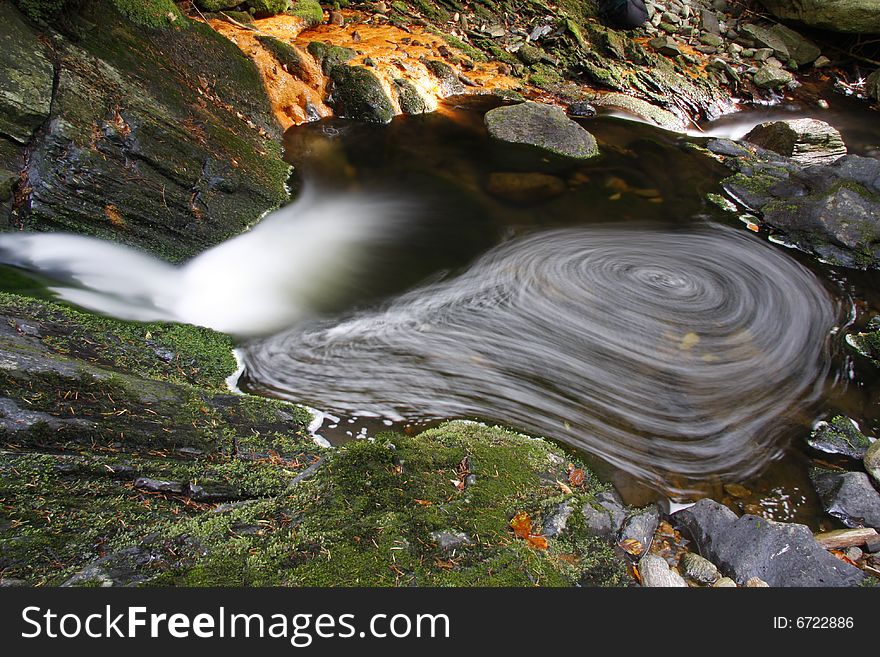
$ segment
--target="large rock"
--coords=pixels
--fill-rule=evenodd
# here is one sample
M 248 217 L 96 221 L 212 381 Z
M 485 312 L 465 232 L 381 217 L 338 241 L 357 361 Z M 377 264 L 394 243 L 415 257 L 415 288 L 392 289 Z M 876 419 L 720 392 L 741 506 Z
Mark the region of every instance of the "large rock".
M 868 97 L 876 101 L 880 102 L 880 68 L 867 77 L 865 90 Z
M 872 486 L 870 478 L 863 472 L 837 472 L 821 470 L 816 470 L 811 473 L 811 478 L 825 510 L 848 527 L 871 527 L 880 530 L 880 493 Z
M 536 147 L 557 156 L 568 159 L 583 160 L 596 156 L 599 151 L 595 138 L 586 130 L 568 117 L 564 111 L 558 107 L 529 101 L 525 103 L 493 109 L 485 115 L 485 122 L 490 136 L 499 141 Z
M 865 469 L 871 476 L 874 480 L 875 484 L 880 485 L 880 440 L 876 440 L 866 452 L 863 460 Z
M 762 123 L 757 126 L 745 136 L 745 140 L 762 147 L 792 158 L 796 161 L 806 164 L 821 164 L 835 161 L 847 153 L 847 148 L 840 133 L 832 126 L 825 122 L 814 119 L 806 118 Z
M 23 20 L 9 2 L 2 2 L 0 6 L 0 133 L 20 143 L 28 143 L 36 129 L 48 118 L 52 99 L 54 69 L 35 33 Z
M 768 65 L 764 65 L 755 73 L 753 79 L 756 86 L 762 89 L 779 89 L 787 85 L 793 81 L 794 77 L 791 73 L 777 66 Z
M 837 559 L 818 544 L 807 526 L 798 524 L 773 522 L 756 516 L 746 515 L 739 518 L 728 508 L 712 500 L 704 499 L 691 507 L 672 515 L 674 526 L 692 538 L 701 554 L 719 567 L 722 573 L 743 586 L 751 577 L 759 577 L 771 586 L 857 586 L 864 578 L 862 571 Z
M 392 119 L 395 112 L 390 100 L 384 89 L 376 76 L 366 68 L 341 65 L 333 68 L 331 74 L 330 97 L 329 101 L 338 116 L 367 122 L 386 123 Z
M 56 82 L 50 117 L 31 142 L 26 176 L 17 188 L 30 192 L 21 196 L 12 210 L 11 223 L 27 230 L 66 231 L 84 233 L 145 249 L 173 261 L 182 261 L 238 233 L 288 197 L 285 188 L 290 169 L 280 158 L 280 132 L 256 67 L 236 46 L 202 23 L 191 23 L 181 16 L 164 27 L 139 26 L 115 11 L 112 3 L 73 3 L 63 18 L 66 39 L 46 27 L 46 39 L 53 39 Z
M 861 268 L 880 268 L 880 160 L 852 155 L 847 155 L 830 164 L 804 167 L 790 159 L 766 151 L 753 156 L 738 157 L 732 166 L 740 172 L 722 183 L 730 194 L 753 210 L 761 213 L 766 224 L 783 232 L 787 243 L 837 265 Z
M 794 20 L 810 26 L 834 31 L 852 33 L 880 33 L 880 9 L 878 9 L 877 0 L 761 0 L 762 4 L 772 13 L 782 19 Z

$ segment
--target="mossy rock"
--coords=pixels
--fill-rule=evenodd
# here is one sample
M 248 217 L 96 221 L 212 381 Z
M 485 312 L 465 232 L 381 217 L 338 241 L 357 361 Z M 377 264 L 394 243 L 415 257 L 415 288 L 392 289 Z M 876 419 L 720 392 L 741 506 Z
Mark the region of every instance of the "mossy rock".
M 317 0 L 295 0 L 288 11 L 289 14 L 305 19 L 309 25 L 314 26 L 323 22 L 323 10 L 320 4 Z
M 329 102 L 338 116 L 366 122 L 381 123 L 388 123 L 394 117 L 394 108 L 384 89 L 376 76 L 365 67 L 354 67 L 342 65 L 334 67 L 330 74 L 331 80 Z
M 429 111 L 427 103 L 413 83 L 407 80 L 401 79 L 394 79 L 398 103 L 402 112 L 406 114 L 421 114 Z
M 285 67 L 289 73 L 301 79 L 308 77 L 308 70 L 305 65 L 301 54 L 296 48 L 274 37 L 260 34 L 255 37 L 258 42 L 269 51 L 281 65 Z
M 414 437 L 387 433 L 373 441 L 351 441 L 326 457 L 312 476 L 274 498 L 220 512 L 189 517 L 154 530 L 152 537 L 117 553 L 116 561 L 91 568 L 95 577 L 126 564 L 132 549 L 169 555 L 152 561 L 159 566 L 130 577 L 134 583 L 198 586 L 234 585 L 251 586 L 566 586 L 575 584 L 617 586 L 630 582 L 623 562 L 608 543 L 588 533 L 579 513 L 572 513 L 565 528 L 547 539 L 547 548 L 515 536 L 509 523 L 515 514 L 528 512 L 537 535 L 545 517 L 565 501 L 573 508 L 584 505 L 601 487 L 591 475 L 570 495 L 561 491 L 556 481 L 567 476 L 568 458 L 548 443 L 501 429 L 454 421 Z
M 329 75 L 334 68 L 347 62 L 354 58 L 358 54 L 353 49 L 334 45 L 326 42 L 312 41 L 307 45 L 307 50 L 320 64 L 325 75 Z
M 807 441 L 810 446 L 817 450 L 827 454 L 838 454 L 859 460 L 863 458 L 871 443 L 850 419 L 842 416 L 836 416 L 828 422 L 820 423 L 812 432 Z
M 564 111 L 557 107 L 530 101 L 516 105 L 500 107 L 489 111 L 485 116 L 485 122 L 490 136 L 497 141 L 533 147 L 547 152 L 555 156 L 572 160 L 583 160 L 598 156 L 599 150 L 595 138 L 587 131 L 567 116 Z

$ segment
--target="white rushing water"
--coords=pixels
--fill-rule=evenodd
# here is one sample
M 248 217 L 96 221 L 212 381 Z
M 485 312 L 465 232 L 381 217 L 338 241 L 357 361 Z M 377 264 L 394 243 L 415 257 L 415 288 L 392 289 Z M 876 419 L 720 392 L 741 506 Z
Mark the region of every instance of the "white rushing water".
M 88 237 L 59 233 L 0 233 L 0 262 L 36 271 L 62 283 L 49 289 L 62 299 L 91 310 L 128 320 L 145 321 L 164 320 L 195 324 L 240 336 L 263 335 L 284 329 L 319 312 L 338 291 L 347 287 L 369 263 L 369 251 L 400 233 L 407 208 L 403 202 L 373 195 L 320 193 L 313 189 L 302 194 L 296 202 L 270 214 L 249 231 L 203 253 L 178 268 L 134 249 Z

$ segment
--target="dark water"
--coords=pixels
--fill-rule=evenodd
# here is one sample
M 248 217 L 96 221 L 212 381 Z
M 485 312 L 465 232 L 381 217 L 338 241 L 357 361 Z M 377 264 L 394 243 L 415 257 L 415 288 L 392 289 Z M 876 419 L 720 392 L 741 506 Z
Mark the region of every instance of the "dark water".
M 412 430 L 444 418 L 463 417 L 503 423 L 557 440 L 586 456 L 632 503 L 646 502 L 668 493 L 683 500 L 702 494 L 725 498 L 724 484 L 743 483 L 753 494 L 735 502 L 750 511 L 820 527 L 824 521 L 805 473 L 812 462 L 803 440 L 817 420 L 839 413 L 850 415 L 871 436 L 879 429 L 877 370 L 842 343 L 843 328 L 857 328 L 880 309 L 878 275 L 828 267 L 749 232 L 737 218 L 705 200 L 728 171 L 690 148 L 698 139 L 611 117 L 585 122 L 601 144 L 602 157 L 573 168 L 496 148 L 486 139 L 481 116 L 491 105 L 479 99 L 449 105 L 436 114 L 400 118 L 383 127 L 333 120 L 295 128 L 287 134 L 288 154 L 299 175 L 329 191 L 375 190 L 415 201 L 405 239 L 387 249 L 360 283 L 363 294 L 350 312 L 245 346 L 243 388 L 301 401 L 333 413 L 319 432 L 333 442 L 376 433 L 390 425 Z M 836 116 L 850 118 L 849 137 L 855 152 L 869 152 L 879 131 L 843 109 Z M 538 185 L 534 193 L 502 189 L 510 181 Z M 527 172 L 533 180 L 516 181 L 516 173 Z

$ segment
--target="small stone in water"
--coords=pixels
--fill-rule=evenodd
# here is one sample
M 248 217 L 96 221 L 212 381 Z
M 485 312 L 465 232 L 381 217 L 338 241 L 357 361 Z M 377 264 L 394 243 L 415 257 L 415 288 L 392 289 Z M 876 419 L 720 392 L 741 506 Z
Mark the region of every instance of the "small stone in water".
M 681 558 L 681 567 L 684 571 L 685 576 L 697 582 L 704 584 L 711 584 L 715 582 L 720 578 L 720 574 L 716 566 L 708 560 L 698 554 L 687 552 Z
M 733 497 L 740 499 L 750 497 L 752 493 L 749 489 L 739 484 L 733 483 L 723 485 L 723 488 L 725 492 Z

